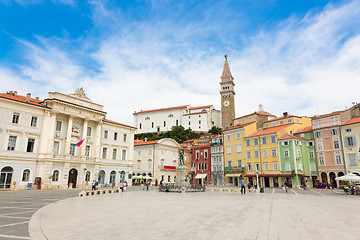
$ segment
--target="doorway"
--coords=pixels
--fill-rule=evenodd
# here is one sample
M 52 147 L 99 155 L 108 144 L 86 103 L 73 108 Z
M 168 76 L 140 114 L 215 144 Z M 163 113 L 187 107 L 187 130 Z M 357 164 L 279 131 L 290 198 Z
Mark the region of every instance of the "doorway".
M 269 177 L 264 177 L 265 187 L 270 187 L 270 184 Z
M 3 188 L 10 188 L 11 186 L 12 176 L 13 172 L 13 168 L 11 167 L 5 167 L 1 170 L 0 181 L 0 189 Z
M 330 172 L 329 176 L 330 178 L 330 184 L 335 188 L 337 188 L 337 181 L 335 180 L 336 176 L 334 172 Z
M 76 188 L 77 178 L 78 173 L 76 169 L 74 168 L 70 170 L 69 173 L 68 183 L 68 187 L 72 186 L 72 188 Z
M 275 188 L 279 187 L 279 184 L 278 177 L 273 177 L 273 181 L 274 187 L 277 187 Z

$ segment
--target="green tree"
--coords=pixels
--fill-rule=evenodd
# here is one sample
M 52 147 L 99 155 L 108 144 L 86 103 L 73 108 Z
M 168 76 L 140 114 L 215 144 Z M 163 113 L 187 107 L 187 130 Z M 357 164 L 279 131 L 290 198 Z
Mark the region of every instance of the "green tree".
M 217 135 L 220 135 L 222 130 L 221 128 L 214 126 L 209 130 L 209 134 L 210 133 Z

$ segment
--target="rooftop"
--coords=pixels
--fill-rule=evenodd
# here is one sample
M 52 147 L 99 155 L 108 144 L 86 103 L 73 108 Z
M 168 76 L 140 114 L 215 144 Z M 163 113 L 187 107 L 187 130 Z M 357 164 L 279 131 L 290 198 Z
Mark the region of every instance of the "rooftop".
M 149 145 L 155 144 L 159 142 L 161 140 L 147 141 L 145 142 L 141 140 L 138 140 L 134 141 L 134 146 Z M 139 142 L 140 141 L 142 142 Z
M 15 92 L 10 91 L 10 92 L 0 94 L 0 98 L 3 98 L 11 100 L 28 104 L 37 106 L 47 108 L 45 107 L 47 106 L 43 105 L 43 101 L 38 99 L 30 98 L 29 97 L 29 101 L 25 101 L 27 100 L 27 96 L 17 95 L 17 94 L 16 90 Z
M 214 105 L 206 105 L 206 106 L 192 107 L 189 108 L 189 110 L 194 110 L 198 109 L 209 108 L 213 106 Z
M 135 128 L 137 128 L 129 125 L 127 125 L 120 123 L 107 119 L 103 118 L 103 120 L 102 118 L 103 122 L 112 123 L 113 124 L 120 125 L 126 127 Z
M 311 132 L 312 130 L 312 126 L 308 126 L 310 127 L 307 127 L 296 132 L 295 133 L 295 134 L 300 133 Z
M 268 128 L 262 131 L 259 131 L 249 135 L 250 136 L 245 136 L 245 138 L 258 136 L 271 134 L 276 133 L 289 126 L 294 125 L 292 124 L 285 124 L 287 125 L 283 125 L 275 127 Z
M 285 135 L 277 140 L 282 140 L 293 139 L 306 140 L 306 139 L 298 137 L 288 134 Z
M 182 106 L 172 107 L 164 108 L 160 108 L 158 109 L 146 110 L 133 113 L 135 114 L 150 112 L 160 111 L 169 110 L 178 109 L 185 108 L 186 108 L 190 105 L 184 105 Z
M 347 125 L 353 124 L 360 123 L 360 117 L 354 117 L 356 118 L 351 118 L 351 119 L 342 124 L 342 126 Z

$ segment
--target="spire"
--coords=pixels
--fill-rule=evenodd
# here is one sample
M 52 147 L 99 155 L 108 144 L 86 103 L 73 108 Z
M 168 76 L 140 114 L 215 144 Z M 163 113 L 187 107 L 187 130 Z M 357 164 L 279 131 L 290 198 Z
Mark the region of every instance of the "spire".
M 222 76 L 221 75 L 222 82 L 232 81 L 234 79 L 231 73 L 229 65 L 227 59 L 227 55 L 224 55 L 225 59 L 225 60 Z

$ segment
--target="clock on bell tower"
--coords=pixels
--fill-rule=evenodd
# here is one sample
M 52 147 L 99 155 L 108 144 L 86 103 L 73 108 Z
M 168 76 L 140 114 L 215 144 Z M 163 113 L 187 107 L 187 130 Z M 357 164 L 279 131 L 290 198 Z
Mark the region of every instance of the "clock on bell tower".
M 221 98 L 221 109 L 222 125 L 222 129 L 224 130 L 233 126 L 233 121 L 235 117 L 235 112 L 234 97 L 235 93 L 234 88 L 235 85 L 233 79 L 227 59 L 227 55 L 225 55 L 225 61 L 222 75 L 220 84 L 221 86 L 220 92 Z

